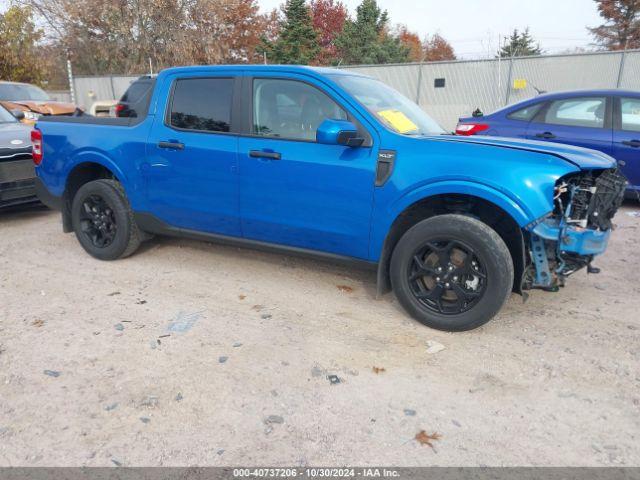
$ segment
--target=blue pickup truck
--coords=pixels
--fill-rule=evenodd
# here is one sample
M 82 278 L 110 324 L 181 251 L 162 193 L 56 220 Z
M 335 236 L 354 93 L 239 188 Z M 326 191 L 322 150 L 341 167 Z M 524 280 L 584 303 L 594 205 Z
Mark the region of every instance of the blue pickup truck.
M 606 249 L 613 218 L 622 201 L 626 183 L 611 156 L 587 149 L 526 140 L 449 136 L 415 104 L 377 80 L 346 71 L 292 66 L 244 66 L 181 67 L 164 70 L 134 100 L 136 113 L 123 118 L 51 117 L 39 121 L 32 135 L 38 194 L 43 202 L 62 211 L 63 231 L 74 232 L 85 251 L 101 260 L 125 258 L 155 234 L 182 236 L 320 256 L 377 268 L 379 294 L 393 289 L 400 303 L 414 318 L 431 327 L 449 331 L 469 330 L 484 324 L 500 310 L 512 291 L 521 293 L 534 288 L 556 291 L 569 275 L 583 268 L 597 272 L 591 261 Z

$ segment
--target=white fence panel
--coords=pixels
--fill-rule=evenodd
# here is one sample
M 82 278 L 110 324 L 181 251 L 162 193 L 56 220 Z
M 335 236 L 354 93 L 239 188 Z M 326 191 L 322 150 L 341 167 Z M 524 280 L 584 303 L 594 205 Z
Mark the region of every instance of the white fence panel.
M 510 103 L 518 102 L 536 95 L 538 90 L 549 92 L 580 89 L 621 88 L 640 90 L 640 50 L 626 52 L 599 52 L 595 53 L 470 61 L 441 62 L 417 64 L 354 66 L 339 67 L 374 77 L 393 87 L 418 104 L 448 130 L 454 129 L 459 117 L 468 116 L 478 107 L 487 114 Z M 74 81 L 78 105 L 89 108 L 94 101 L 118 99 L 137 76 L 112 75 L 100 77 L 76 77 Z

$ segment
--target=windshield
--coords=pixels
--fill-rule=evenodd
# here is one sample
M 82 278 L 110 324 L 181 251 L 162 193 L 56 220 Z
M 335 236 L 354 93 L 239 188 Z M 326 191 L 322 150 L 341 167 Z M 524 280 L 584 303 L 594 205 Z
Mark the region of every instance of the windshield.
M 12 123 L 17 121 L 15 117 L 9 112 L 4 108 L 0 105 L 0 123 Z
M 45 101 L 49 100 L 49 96 L 41 88 L 31 85 L 23 84 L 3 83 L 5 84 L 0 83 L 0 101 Z
M 370 112 L 387 127 L 396 132 L 405 135 L 438 135 L 446 133 L 438 124 L 415 103 L 380 81 L 365 77 L 341 75 L 335 75 L 334 80 L 354 97 Z

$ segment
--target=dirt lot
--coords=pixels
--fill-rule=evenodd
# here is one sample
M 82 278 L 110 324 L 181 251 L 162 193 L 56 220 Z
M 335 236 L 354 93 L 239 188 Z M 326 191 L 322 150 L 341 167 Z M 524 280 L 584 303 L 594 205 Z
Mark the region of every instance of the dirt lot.
M 638 241 L 640 219 L 630 215 L 639 205 L 627 205 L 617 216 L 618 226 L 606 255 L 595 263 L 604 270 L 598 277 L 579 272 L 559 294 L 534 292 L 526 305 L 514 295 L 498 318 L 479 330 L 462 334 L 447 334 L 428 329 L 409 318 L 391 295 L 375 301 L 375 275 L 310 260 L 177 239 L 155 239 L 128 260 L 104 264 L 87 256 L 72 235 L 62 234 L 58 214 L 41 209 L 0 214 L 0 465 L 76 466 L 245 465 L 640 465 L 640 295 Z M 421 430 L 440 435 L 431 448 L 413 439 Z M 336 375 L 341 383 L 331 384 L 329 375 Z

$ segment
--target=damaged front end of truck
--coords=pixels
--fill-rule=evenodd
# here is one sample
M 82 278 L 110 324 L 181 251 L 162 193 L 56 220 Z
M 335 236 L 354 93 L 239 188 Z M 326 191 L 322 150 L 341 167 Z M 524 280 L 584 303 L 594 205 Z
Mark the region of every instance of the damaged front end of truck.
M 586 266 L 588 273 L 598 273 L 599 269 L 591 265 L 594 258 L 605 251 L 613 227 L 612 220 L 623 201 L 627 181 L 617 168 L 602 170 L 585 170 L 562 177 L 556 183 L 554 194 L 554 210 L 548 215 L 525 228 L 525 241 L 528 241 L 530 261 L 524 273 L 522 281 L 522 290 L 539 289 L 550 291 L 556 291 L 563 286 L 566 278 Z

